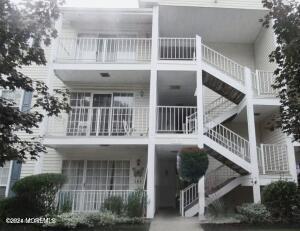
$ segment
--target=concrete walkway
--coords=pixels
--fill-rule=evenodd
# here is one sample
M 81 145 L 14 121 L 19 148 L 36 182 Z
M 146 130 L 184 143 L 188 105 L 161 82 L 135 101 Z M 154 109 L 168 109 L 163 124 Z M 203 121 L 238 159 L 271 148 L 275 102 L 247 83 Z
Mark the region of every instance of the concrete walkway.
M 175 212 L 166 210 L 167 211 L 159 211 L 158 213 L 153 220 L 150 225 L 150 230 L 148 231 L 203 231 L 203 230 L 200 225 L 200 223 L 198 219 L 198 217 L 188 218 L 184 218 Z

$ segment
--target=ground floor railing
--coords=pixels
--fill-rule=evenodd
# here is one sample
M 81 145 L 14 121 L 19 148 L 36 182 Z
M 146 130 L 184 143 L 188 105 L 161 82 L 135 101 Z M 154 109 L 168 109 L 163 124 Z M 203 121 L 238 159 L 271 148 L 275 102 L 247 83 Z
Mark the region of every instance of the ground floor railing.
M 128 201 L 129 196 L 138 192 L 135 190 L 60 190 L 57 195 L 57 203 L 59 211 L 64 211 L 68 210 L 72 212 L 96 212 L 101 210 L 105 201 L 106 200 L 111 197 L 120 197 L 123 201 L 125 205 Z M 145 189 L 142 193 L 142 200 L 146 198 L 146 192 Z M 143 201 L 140 202 L 143 203 Z

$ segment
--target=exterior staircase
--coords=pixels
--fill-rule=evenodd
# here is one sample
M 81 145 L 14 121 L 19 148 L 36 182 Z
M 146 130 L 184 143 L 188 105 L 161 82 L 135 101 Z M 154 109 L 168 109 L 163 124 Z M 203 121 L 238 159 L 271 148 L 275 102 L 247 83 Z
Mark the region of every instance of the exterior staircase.
M 251 173 L 250 152 L 250 145 L 249 141 L 224 125 L 227 122 L 234 119 L 241 109 L 241 104 L 245 96 L 245 75 L 243 66 L 202 44 L 202 61 L 203 84 L 221 96 L 204 108 L 203 123 L 204 121 L 203 141 L 208 154 L 222 163 L 219 167 L 206 174 L 204 186 L 205 188 L 205 205 L 206 207 L 242 184 L 247 176 Z M 286 144 L 261 144 L 261 146 L 257 147 L 258 163 L 260 174 L 288 174 L 288 154 Z M 180 212 L 182 216 L 190 217 L 195 215 L 199 212 L 199 208 L 200 199 L 204 198 L 201 188 L 198 188 L 198 184 L 193 184 L 180 191 Z M 196 132 L 197 115 L 196 111 L 187 122 L 191 124 L 188 128 Z M 199 184 L 203 187 L 203 179 L 199 179 Z M 257 81 L 255 75 L 252 81 Z M 202 195 L 199 200 L 199 194 Z
M 243 176 L 251 173 L 249 141 L 223 125 L 223 123 L 233 119 L 239 112 L 239 105 L 245 96 L 245 86 L 244 67 L 206 46 L 202 44 L 203 74 L 203 84 L 220 95 L 220 97 L 205 107 L 204 114 L 204 136 L 203 136 L 205 147 L 210 155 L 222 163 L 218 168 L 208 173 L 205 177 L 205 200 L 207 206 L 223 196 L 241 184 L 243 180 Z M 198 184 L 192 184 L 181 191 L 180 198 L 180 212 L 182 216 L 190 217 L 196 215 L 199 210 L 199 199 Z

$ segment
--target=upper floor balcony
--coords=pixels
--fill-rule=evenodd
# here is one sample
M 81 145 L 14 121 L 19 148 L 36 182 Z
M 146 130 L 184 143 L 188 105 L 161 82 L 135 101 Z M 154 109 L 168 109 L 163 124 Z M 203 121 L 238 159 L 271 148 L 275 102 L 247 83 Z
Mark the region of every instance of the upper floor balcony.
M 151 58 L 151 38 L 108 38 L 86 37 L 80 37 L 78 38 L 60 38 L 58 42 L 57 53 L 55 61 L 56 63 L 75 64 L 81 63 L 82 64 L 105 63 L 145 63 L 150 62 Z
M 144 71 L 149 70 L 152 57 L 152 40 L 149 38 L 107 38 L 85 37 L 80 37 L 76 38 L 60 38 L 58 43 L 57 52 L 55 63 L 59 65 L 58 69 L 54 65 L 57 75 L 64 81 L 69 82 L 73 82 L 78 71 L 72 74 L 72 70 L 86 71 L 85 76 L 94 76 L 92 80 L 100 78 L 94 73 L 101 69 L 108 70 L 137 70 L 144 69 Z M 174 64 L 177 66 L 181 64 L 189 64 L 196 65 L 197 54 L 196 53 L 196 38 L 169 38 L 158 38 L 158 63 L 165 64 Z M 245 66 L 222 53 L 202 43 L 201 46 L 201 54 L 202 62 L 209 64 L 213 68 L 229 77 L 239 84 L 245 85 Z M 255 66 L 252 70 L 253 89 L 258 97 L 273 97 L 277 93 L 272 87 L 274 80 L 273 72 L 269 70 L 255 70 Z M 133 64 L 138 66 L 131 66 L 128 64 Z M 83 82 L 85 80 L 80 78 Z M 109 67 L 104 65 L 110 65 Z

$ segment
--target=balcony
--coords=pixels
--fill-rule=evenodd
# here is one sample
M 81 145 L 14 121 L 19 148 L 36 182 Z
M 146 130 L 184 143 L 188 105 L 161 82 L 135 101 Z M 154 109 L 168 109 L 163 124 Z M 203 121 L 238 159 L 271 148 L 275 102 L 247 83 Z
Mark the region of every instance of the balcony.
M 73 107 L 68 115 L 66 114 L 59 118 L 51 118 L 48 125 L 48 136 L 71 137 L 106 137 L 110 136 L 129 137 L 142 137 L 148 135 L 149 107 Z
M 72 144 L 106 144 L 105 142 L 115 143 L 122 142 L 147 142 L 144 139 L 148 137 L 149 129 L 149 107 L 73 107 L 69 114 L 65 114 L 59 117 L 53 117 L 48 120 L 48 129 L 46 135 L 45 144 L 50 146 Z M 188 136 L 197 134 L 197 111 L 196 107 L 182 106 L 159 106 L 155 109 L 157 114 L 156 131 L 158 135 L 172 136 L 183 135 Z M 135 139 L 127 139 L 129 138 L 137 138 Z
M 158 106 L 157 109 L 156 132 L 158 134 L 183 134 L 188 135 L 197 134 L 197 107 L 183 106 Z
M 57 53 L 55 63 L 83 63 L 87 64 L 104 63 L 145 63 L 150 62 L 151 58 L 151 38 L 102 38 L 82 37 L 77 38 L 60 38 L 58 42 Z

